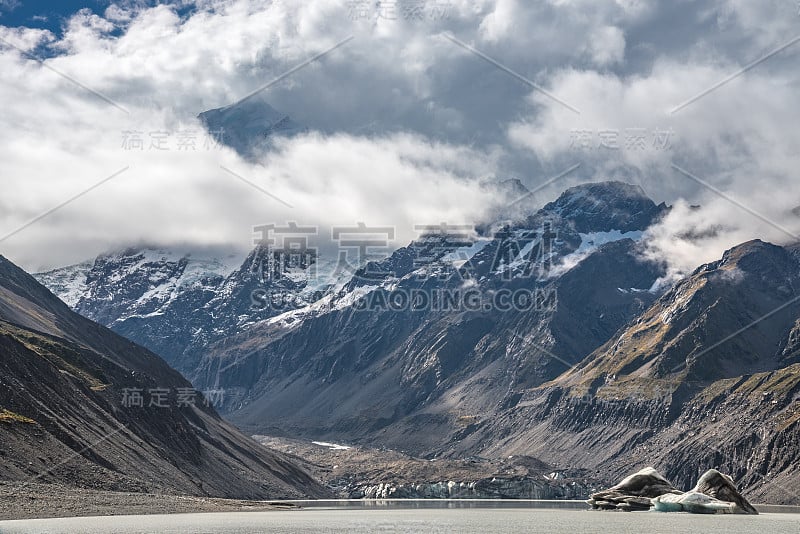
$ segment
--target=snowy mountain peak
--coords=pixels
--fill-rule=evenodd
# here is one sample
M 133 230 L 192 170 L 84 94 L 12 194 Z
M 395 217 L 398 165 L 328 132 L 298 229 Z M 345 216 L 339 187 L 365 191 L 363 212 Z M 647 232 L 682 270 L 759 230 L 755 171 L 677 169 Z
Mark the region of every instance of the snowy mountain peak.
M 74 309 L 85 294 L 87 273 L 90 271 L 93 265 L 94 261 L 87 261 L 81 263 L 41 273 L 35 275 L 36 279 L 56 295 L 69 306 Z
M 131 317 L 158 313 L 185 289 L 204 287 L 226 277 L 239 265 L 240 258 L 232 253 L 223 253 L 218 256 L 204 255 L 187 251 L 152 248 L 128 248 L 123 250 L 100 255 L 95 260 L 35 275 L 38 280 L 53 291 L 70 306 L 89 318 L 108 324 Z
M 213 109 L 200 113 L 198 117 L 210 134 L 221 143 L 231 147 L 244 157 L 252 158 L 270 146 L 272 138 L 279 136 L 289 137 L 303 132 L 305 128 L 295 122 L 287 115 L 276 110 L 259 95 L 255 95 L 225 107 Z
M 648 197 L 640 186 L 616 181 L 582 184 L 566 190 L 557 200 L 546 205 L 542 211 L 557 214 L 562 218 L 571 221 L 575 226 L 576 231 L 583 233 L 618 230 L 624 232 L 642 230 L 649 226 L 667 209 L 665 205 L 657 205 Z
M 294 253 L 259 245 L 246 254 L 229 257 L 206 257 L 185 251 L 153 248 L 134 248 L 100 256 L 94 261 L 38 275 L 40 281 L 52 289 L 76 311 L 107 326 L 158 353 L 183 372 L 191 374 L 209 345 L 276 317 L 298 324 L 300 319 L 318 316 L 345 307 L 371 292 L 434 288 L 449 290 L 467 285 L 489 293 L 513 284 L 529 287 L 550 283 L 611 242 L 638 238 L 662 211 L 636 187 L 614 182 L 573 188 L 537 214 L 520 223 L 504 224 L 484 236 L 468 226 L 433 230 L 383 259 L 342 260 L 338 254 Z M 517 182 L 505 182 L 513 192 L 522 192 Z

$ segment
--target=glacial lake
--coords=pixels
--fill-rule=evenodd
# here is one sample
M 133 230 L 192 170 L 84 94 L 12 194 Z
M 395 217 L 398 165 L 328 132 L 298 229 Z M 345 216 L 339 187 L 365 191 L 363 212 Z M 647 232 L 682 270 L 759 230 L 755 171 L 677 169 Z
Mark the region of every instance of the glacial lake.
M 584 533 L 623 534 L 726 533 L 797 534 L 800 530 L 800 515 L 795 508 L 765 507 L 768 511 L 758 516 L 667 514 L 655 512 L 603 512 L 586 510 L 584 503 L 544 501 L 371 501 L 345 502 L 303 502 L 303 510 L 108 517 L 0 521 L 0 534 L 26 533 L 49 534 L 99 534 L 112 533 L 133 534 L 154 533 L 177 534 L 217 533 L 232 534 L 270 533 L 333 534 L 354 534 L 364 532 L 389 533 L 461 533 L 465 534 L 508 533 L 528 533 L 567 534 Z

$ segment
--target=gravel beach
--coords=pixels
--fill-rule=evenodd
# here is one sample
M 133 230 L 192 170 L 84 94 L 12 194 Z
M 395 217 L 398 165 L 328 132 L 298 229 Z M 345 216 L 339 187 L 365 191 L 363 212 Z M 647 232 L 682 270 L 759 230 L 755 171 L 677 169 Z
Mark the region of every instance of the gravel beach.
M 296 505 L 284 503 L 272 503 L 265 501 L 250 501 L 173 495 L 115 492 L 80 489 L 57 485 L 42 484 L 0 483 L 0 520 L 93 516 L 166 514 L 178 513 L 221 512 L 285 510 L 300 509 Z

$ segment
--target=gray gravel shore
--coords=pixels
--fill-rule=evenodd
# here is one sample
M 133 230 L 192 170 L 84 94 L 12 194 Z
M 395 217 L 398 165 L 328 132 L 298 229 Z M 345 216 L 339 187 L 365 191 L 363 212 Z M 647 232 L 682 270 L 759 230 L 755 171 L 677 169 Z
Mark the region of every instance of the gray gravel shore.
M 297 505 L 257 501 L 248 501 L 188 496 L 115 492 L 80 489 L 57 485 L 12 483 L 0 482 L 0 520 L 92 516 L 130 515 L 213 512 L 260 511 L 298 509 Z

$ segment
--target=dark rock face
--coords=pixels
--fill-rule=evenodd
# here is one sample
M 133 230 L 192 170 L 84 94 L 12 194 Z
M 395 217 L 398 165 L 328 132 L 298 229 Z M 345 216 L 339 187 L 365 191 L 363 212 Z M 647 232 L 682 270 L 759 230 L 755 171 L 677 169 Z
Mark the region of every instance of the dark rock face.
M 800 313 L 800 303 L 790 303 L 800 285 L 798 265 L 783 248 L 759 241 L 752 241 L 728 251 L 720 261 L 703 266 L 666 293 L 629 328 L 619 333 L 600 350 L 597 356 L 585 361 L 584 376 L 615 375 L 619 377 L 631 374 L 634 369 L 645 369 L 646 376 L 656 380 L 684 374 L 684 381 L 701 385 L 716 380 L 776 369 L 795 361 L 780 354 L 780 346 L 784 344 Z M 741 334 L 719 343 L 729 334 L 740 330 Z M 623 343 L 635 333 L 637 343 Z M 767 321 L 753 322 L 774 311 Z
M 650 225 L 656 219 L 666 212 L 666 205 L 656 206 L 639 186 L 618 182 L 606 182 L 595 184 L 584 184 L 568 189 L 555 201 L 546 205 L 544 210 L 559 214 L 562 218 L 571 220 L 576 231 L 583 233 L 616 230 L 624 232 L 640 230 Z
M 688 488 L 711 466 L 730 473 L 742 485 L 748 498 L 766 502 L 789 504 L 797 502 L 791 492 L 800 488 L 800 403 L 800 380 L 794 342 L 800 307 L 794 300 L 800 265 L 785 249 L 755 240 L 728 251 L 721 260 L 704 266 L 671 289 L 573 369 L 544 386 L 527 391 L 517 402 L 462 440 L 456 451 L 467 454 L 477 450 L 475 445 L 510 428 L 515 432 L 502 445 L 479 450 L 484 454 L 517 451 L 618 476 L 635 469 L 643 461 L 655 465 L 680 488 Z
M 0 478 L 11 481 L 53 482 L 78 487 L 137 492 L 165 492 L 238 498 L 264 498 L 323 496 L 330 494 L 286 456 L 263 448 L 222 420 L 175 370 L 170 369 L 159 357 L 103 327 L 76 314 L 31 277 L 0 256 L 0 394 Z M 149 396 L 141 405 L 125 404 L 123 397 L 134 390 Z M 152 391 L 166 391 L 163 403 L 152 404 Z M 176 399 L 184 391 L 182 402 Z

